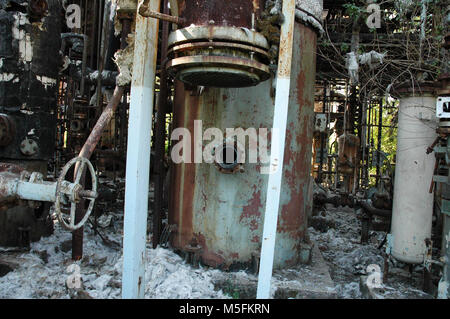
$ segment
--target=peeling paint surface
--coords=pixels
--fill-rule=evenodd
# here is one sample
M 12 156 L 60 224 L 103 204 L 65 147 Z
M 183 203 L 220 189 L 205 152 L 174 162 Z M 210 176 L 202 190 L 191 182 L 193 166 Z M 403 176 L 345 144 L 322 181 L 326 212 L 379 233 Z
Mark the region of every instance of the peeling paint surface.
M 1 74 L 0 75 L 0 82 L 8 82 L 14 79 L 16 75 L 11 73 L 3 73 Z
M 322 15 L 323 7 L 323 0 L 296 0 L 296 6 L 297 8 L 309 13 L 311 15 L 320 20 Z
M 62 26 L 61 5 L 60 0 L 47 0 L 48 8 L 48 14 L 44 15 L 39 21 L 34 21 L 28 14 L 28 1 L 23 2 L 24 9 L 16 9 L 0 10 L 0 111 L 8 115 L 15 124 L 16 128 L 11 144 L 0 149 L 0 157 L 6 159 L 21 160 L 46 161 L 54 155 L 54 139 L 56 128 L 56 116 L 57 80 L 59 69 L 59 51 L 61 47 L 60 31 Z M 21 153 L 19 146 L 33 128 L 35 133 L 33 137 L 39 143 L 39 151 L 31 157 Z
M 31 24 L 27 17 L 27 15 L 18 11 L 14 16 L 15 21 L 12 30 L 13 38 L 19 41 L 19 51 L 21 60 L 25 62 L 31 62 L 33 58 L 33 46 L 30 34 L 26 33 L 26 32 L 22 27 L 28 24 L 29 25 Z
M 311 26 L 321 33 L 325 32 L 322 24 L 323 0 L 296 0 L 296 14 L 295 12 L 296 17 L 299 21 Z
M 212 0 L 199 0 L 195 1 L 183 0 L 178 0 L 179 16 L 185 18 L 186 22 L 182 27 L 186 27 L 192 24 L 199 26 L 200 25 L 218 25 L 244 27 L 251 29 L 252 27 L 252 13 L 260 14 L 258 13 L 265 5 L 266 0 L 246 0 L 234 1 Z
M 181 251 L 194 237 L 203 249 L 203 262 L 211 266 L 226 269 L 233 269 L 248 265 L 251 261 L 251 255 L 260 250 L 268 176 L 261 174 L 261 164 L 244 164 L 244 173 L 223 174 L 211 163 L 173 165 L 171 206 L 169 210 L 169 224 L 175 224 L 179 227 L 171 243 Z M 275 259 L 275 268 L 291 267 L 299 262 L 301 242 L 305 239 L 307 227 L 307 216 L 312 208 L 311 181 L 310 169 L 314 123 L 315 52 L 317 37 L 315 31 L 297 23 L 294 35 L 294 56 L 292 66 L 292 80 L 294 84 L 291 89 L 286 152 Z M 184 127 L 193 132 L 193 124 L 195 120 L 203 120 L 203 129 L 218 128 L 225 132 L 227 128 L 272 128 L 273 106 L 274 102 L 270 95 L 272 81 L 268 80 L 253 88 L 231 89 L 205 88 L 202 94 L 186 90 L 180 82 L 176 84 L 174 127 Z M 204 146 L 208 145 L 210 141 L 205 141 Z
M 49 87 L 56 85 L 57 82 L 56 79 L 54 79 L 44 76 L 37 76 L 37 80 L 43 84 L 46 90 Z

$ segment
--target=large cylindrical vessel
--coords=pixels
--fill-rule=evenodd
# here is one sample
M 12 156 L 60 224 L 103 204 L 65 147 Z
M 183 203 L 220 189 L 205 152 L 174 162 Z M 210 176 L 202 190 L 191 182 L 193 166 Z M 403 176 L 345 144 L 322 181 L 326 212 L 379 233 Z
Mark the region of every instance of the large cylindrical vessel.
M 234 1 L 212 0 L 198 0 L 194 1 L 184 0 L 178 0 L 178 15 L 185 20 L 183 27 L 187 27 L 191 25 L 200 26 L 219 25 L 233 27 L 244 27 L 250 29 L 252 28 L 253 14 L 258 15 L 264 8 L 266 0 L 246 0 Z
M 397 160 L 395 175 L 395 183 L 392 224 L 392 234 L 393 238 L 391 250 L 392 256 L 402 262 L 413 264 L 418 264 L 423 262 L 426 254 L 427 242 L 431 237 L 434 195 L 429 191 L 433 176 L 435 164 L 435 158 L 434 154 L 427 155 L 427 149 L 435 140 L 437 136 L 436 130 L 437 124 L 435 109 L 437 104 L 431 88 L 429 94 L 423 91 L 414 95 L 410 93 L 404 93 L 400 100 L 398 131 Z
M 43 170 L 47 171 L 47 161 L 53 157 L 55 148 L 57 91 L 57 84 L 60 62 L 61 36 L 62 22 L 60 1 L 55 0 L 19 1 L 21 5 L 13 5 L 16 1 L 6 1 L 5 11 L 0 4 L 0 112 L 13 129 L 0 130 L 0 135 L 7 137 L 8 142 L 0 146 L 0 159 L 5 160 L 31 162 L 42 162 Z M 34 166 L 27 169 L 38 170 Z
M 248 147 L 244 147 L 247 151 L 247 161 L 242 166 L 242 170 L 233 170 L 228 167 L 221 168 L 214 164 L 173 164 L 172 169 L 172 184 L 169 214 L 169 224 L 177 226 L 171 242 L 174 247 L 184 251 L 193 241 L 202 247 L 201 257 L 204 263 L 210 266 L 227 269 L 241 268 L 251 262 L 252 256 L 257 255 L 261 247 L 268 175 L 262 174 L 262 168 L 268 164 L 255 163 L 251 164 L 248 160 Z M 279 219 L 274 264 L 277 269 L 298 264 L 307 229 L 307 216 L 312 208 L 312 186 L 311 169 L 312 143 L 314 127 L 314 91 L 316 67 L 316 53 L 317 35 L 315 30 L 300 23 L 296 23 L 295 28 L 288 124 Z M 269 80 L 250 88 L 208 88 L 192 91 L 179 80 L 176 86 L 174 108 L 174 128 L 188 128 L 189 132 L 194 132 L 194 120 L 201 120 L 203 124 L 203 132 L 209 128 L 217 128 L 225 132 L 227 128 L 240 128 L 244 130 L 265 128 L 271 130 L 274 116 L 274 97 L 272 89 L 273 82 Z M 270 154 L 270 143 L 265 149 Z M 204 141 L 203 148 L 211 142 Z
M 0 162 L 13 163 L 29 171 L 39 171 L 46 176 L 48 171 L 48 161 L 53 158 L 55 147 L 57 99 L 57 80 L 59 75 L 62 21 L 62 10 L 61 1 L 54 0 L 0 1 Z M 26 237 L 33 241 L 39 240 L 41 236 L 50 234 L 52 230 L 52 221 L 48 218 L 49 208 L 46 204 L 37 209 L 21 206 L 0 208 L 0 246 L 19 246 L 21 237 Z

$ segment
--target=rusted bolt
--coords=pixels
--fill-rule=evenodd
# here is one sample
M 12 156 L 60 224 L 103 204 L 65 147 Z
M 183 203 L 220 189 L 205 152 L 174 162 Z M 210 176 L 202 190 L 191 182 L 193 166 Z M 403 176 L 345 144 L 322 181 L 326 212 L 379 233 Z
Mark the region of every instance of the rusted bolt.
M 35 140 L 26 138 L 27 139 L 23 140 L 20 146 L 20 150 L 23 155 L 30 156 L 34 155 L 39 151 L 39 147 L 36 141 Z

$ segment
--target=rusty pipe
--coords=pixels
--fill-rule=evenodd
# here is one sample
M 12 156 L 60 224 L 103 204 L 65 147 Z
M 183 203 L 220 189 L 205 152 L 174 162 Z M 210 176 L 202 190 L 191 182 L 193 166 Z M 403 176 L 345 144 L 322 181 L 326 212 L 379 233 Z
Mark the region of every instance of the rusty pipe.
M 96 148 L 100 140 L 104 130 L 111 120 L 122 98 L 124 91 L 124 87 L 116 86 L 113 96 L 108 105 L 104 110 L 101 115 L 79 154 L 79 157 L 90 159 Z M 72 259 L 76 261 L 82 259 L 83 255 L 83 235 L 84 229 L 81 228 L 73 232 L 72 243 Z M 83 203 L 80 203 L 77 209 L 75 221 L 77 223 L 84 218 L 84 213 L 81 208 Z M 77 164 L 74 175 L 76 176 L 79 168 Z M 82 177 L 81 183 L 84 183 L 84 177 Z
M 110 122 L 122 98 L 124 91 L 124 87 L 116 86 L 112 98 L 102 113 L 91 133 L 80 152 L 78 157 L 84 157 L 88 159 L 91 157 L 102 135 L 105 128 Z
M 154 11 L 153 11 L 147 6 L 146 6 L 144 2 L 140 7 L 139 10 L 139 14 L 144 17 L 149 17 L 165 21 L 179 25 L 185 23 L 185 19 L 175 16 L 173 16 L 166 14 Z
M 91 133 L 80 152 L 78 157 L 84 157 L 90 159 L 102 135 L 105 128 L 110 122 L 112 118 L 115 113 L 124 93 L 125 87 L 116 86 L 112 97 L 107 106 L 103 111 Z M 125 19 L 123 22 L 123 34 L 129 35 L 131 29 L 131 24 L 129 20 Z M 126 36 L 122 38 L 121 48 L 123 49 L 127 46 L 126 41 Z
M 168 78 L 165 63 L 167 59 L 169 28 L 169 22 L 164 20 L 162 27 L 161 59 L 160 92 L 157 108 L 157 120 L 155 126 L 155 162 L 156 172 L 155 195 L 153 221 L 153 248 L 156 249 L 160 242 L 162 224 L 161 223 L 162 219 L 163 201 L 165 171 L 164 164 L 166 119 L 167 109 L 168 87 Z M 169 13 L 168 0 L 164 0 L 164 13 Z
M 106 108 L 105 108 L 79 154 L 79 157 L 83 157 L 90 159 L 96 148 L 106 127 L 110 122 L 115 113 L 124 93 L 125 89 L 124 87 L 116 86 L 112 97 Z M 72 260 L 80 260 L 83 256 L 83 228 L 82 228 L 73 232 L 72 243 Z M 131 30 L 131 21 L 124 19 L 122 33 L 128 35 Z M 76 223 L 83 219 L 84 213 L 81 208 L 77 208 L 76 217 Z M 127 45 L 125 41 L 122 41 L 121 48 L 124 49 Z M 75 168 L 74 176 L 76 176 L 79 167 L 77 165 Z M 79 203 L 79 207 L 83 207 L 83 203 Z M 82 183 L 84 183 L 84 177 L 82 177 Z M 122 37 L 122 40 L 126 39 L 126 37 Z

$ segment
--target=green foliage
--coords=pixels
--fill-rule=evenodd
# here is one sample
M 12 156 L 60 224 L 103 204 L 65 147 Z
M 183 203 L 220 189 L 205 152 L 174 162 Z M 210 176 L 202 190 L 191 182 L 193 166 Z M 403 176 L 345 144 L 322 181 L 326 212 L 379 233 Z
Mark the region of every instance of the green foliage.
M 350 51 L 350 46 L 346 43 L 342 43 L 341 45 L 341 49 L 340 47 L 342 53 L 345 53 Z
M 343 6 L 346 10 L 346 14 L 347 14 L 354 19 L 358 19 L 362 14 L 365 10 L 364 8 L 360 7 L 353 3 L 345 3 L 347 4 L 343 4 Z
M 395 167 L 395 162 L 397 150 L 397 120 L 397 108 L 393 109 L 389 108 L 383 108 L 383 125 L 387 126 L 391 126 L 391 128 L 385 127 L 382 128 L 381 143 L 381 151 L 387 154 L 388 159 L 392 167 Z M 377 156 L 377 153 L 375 151 L 378 147 L 378 126 L 374 126 L 372 129 L 371 138 L 371 156 Z M 376 107 L 371 111 L 376 113 L 376 120 L 371 122 L 375 125 L 378 125 L 378 117 L 379 107 Z M 372 175 L 376 175 L 376 166 L 370 167 L 369 174 Z M 375 178 L 371 178 L 371 183 L 372 187 L 375 183 Z M 382 172 L 388 168 L 386 167 L 382 167 Z M 374 162 L 371 160 L 370 164 L 376 163 L 376 159 Z
M 240 294 L 239 289 L 235 286 L 233 284 L 230 280 L 228 280 L 223 288 L 223 290 L 224 294 L 234 299 L 240 299 Z

